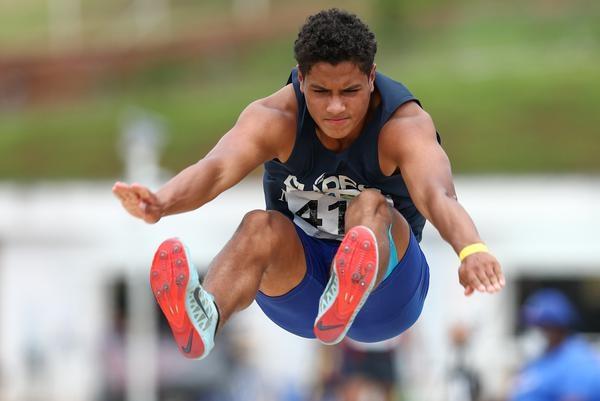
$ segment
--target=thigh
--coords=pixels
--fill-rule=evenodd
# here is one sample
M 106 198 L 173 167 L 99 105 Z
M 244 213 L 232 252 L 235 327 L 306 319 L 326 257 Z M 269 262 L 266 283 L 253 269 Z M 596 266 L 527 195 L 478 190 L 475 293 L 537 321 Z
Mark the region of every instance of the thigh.
M 268 263 L 261 278 L 259 290 L 266 295 L 271 296 L 279 296 L 287 293 L 298 285 L 306 274 L 306 263 L 304 247 L 293 222 L 282 214 L 275 211 L 269 211 L 270 216 L 271 238 L 273 244 Z
M 313 327 L 318 311 L 319 300 L 329 279 L 329 272 L 332 259 L 339 245 L 337 241 L 322 240 L 309 237 L 300 228 L 295 227 L 300 242 L 303 249 L 306 269 L 304 276 L 296 286 L 284 294 L 276 296 L 269 296 L 260 290 L 256 297 L 256 302 L 266 315 L 275 323 L 287 331 L 305 338 L 314 338 Z
M 420 315 L 429 286 L 429 267 L 416 239 L 411 231 L 408 246 L 403 256 L 389 277 L 385 280 L 371 293 L 362 309 L 358 314 L 348 333 L 349 337 L 358 341 L 367 342 L 377 342 L 397 336 L 410 327 Z

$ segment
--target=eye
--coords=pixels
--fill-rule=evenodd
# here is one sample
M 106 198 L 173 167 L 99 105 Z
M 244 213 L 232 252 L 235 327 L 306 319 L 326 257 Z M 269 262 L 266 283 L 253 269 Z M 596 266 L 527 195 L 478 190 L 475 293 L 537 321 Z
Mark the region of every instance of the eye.
M 343 91 L 344 93 L 349 94 L 355 93 L 359 91 L 360 90 L 356 88 L 354 89 L 348 89 Z

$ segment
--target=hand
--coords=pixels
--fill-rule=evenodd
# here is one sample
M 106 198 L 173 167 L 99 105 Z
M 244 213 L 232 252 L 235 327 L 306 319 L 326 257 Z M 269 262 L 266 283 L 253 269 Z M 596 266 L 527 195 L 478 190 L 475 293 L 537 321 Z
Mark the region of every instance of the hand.
M 465 289 L 464 294 L 469 297 L 476 290 L 480 292 L 495 293 L 501 290 L 505 285 L 505 279 L 499 263 L 492 254 L 485 252 L 478 252 L 468 256 L 463 260 L 459 269 L 459 282 Z
M 113 186 L 112 191 L 116 197 L 120 200 L 125 210 L 133 216 L 141 219 L 148 223 L 152 224 L 158 222 L 162 216 L 163 206 L 158 199 L 157 196 L 146 187 L 135 183 L 131 185 L 122 182 L 118 182 Z

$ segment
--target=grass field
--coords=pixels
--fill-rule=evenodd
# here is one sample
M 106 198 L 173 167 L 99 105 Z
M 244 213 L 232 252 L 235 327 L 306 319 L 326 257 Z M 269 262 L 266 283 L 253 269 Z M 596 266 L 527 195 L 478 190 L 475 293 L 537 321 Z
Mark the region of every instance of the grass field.
M 456 173 L 484 173 L 571 172 L 596 173 L 600 171 L 600 139 L 598 109 L 600 102 L 600 43 L 599 6 L 591 4 L 591 8 L 569 8 L 549 13 L 507 6 L 497 9 L 455 10 L 450 19 L 424 18 L 397 39 L 380 39 L 379 70 L 403 82 L 417 95 L 434 118 Z M 116 178 L 121 174 L 122 166 L 117 147 L 121 120 L 126 109 L 132 105 L 145 108 L 162 116 L 167 123 L 169 138 L 162 162 L 169 169 L 176 170 L 200 158 L 234 122 L 241 109 L 252 100 L 269 94 L 283 83 L 293 62 L 291 50 L 292 35 L 273 42 L 250 46 L 240 53 L 225 52 L 208 60 L 196 60 L 183 65 L 159 64 L 150 66 L 135 77 L 100 83 L 92 95 L 75 102 L 0 111 L 0 179 Z

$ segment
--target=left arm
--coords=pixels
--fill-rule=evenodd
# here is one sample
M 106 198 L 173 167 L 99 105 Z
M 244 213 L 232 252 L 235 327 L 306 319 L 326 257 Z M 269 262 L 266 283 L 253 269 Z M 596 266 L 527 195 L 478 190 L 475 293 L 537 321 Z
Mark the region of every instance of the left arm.
M 467 245 L 482 242 L 473 221 L 465 210 L 458 202 L 452 178 L 450 163 L 446 154 L 437 141 L 435 128 L 429 115 L 413 102 L 400 107 L 391 120 L 387 123 L 382 132 L 384 143 L 380 143 L 380 149 L 385 149 L 383 161 L 388 160 L 392 162 L 392 166 L 399 168 L 414 203 L 418 210 L 436 227 L 443 239 L 451 245 L 457 254 Z M 499 263 L 491 253 L 479 252 L 466 257 L 461 263 L 459 270 L 459 279 L 465 290 L 465 295 L 470 295 L 476 290 L 482 292 L 497 292 L 504 286 L 505 282 Z

